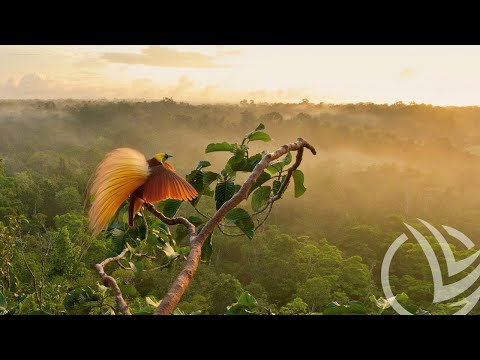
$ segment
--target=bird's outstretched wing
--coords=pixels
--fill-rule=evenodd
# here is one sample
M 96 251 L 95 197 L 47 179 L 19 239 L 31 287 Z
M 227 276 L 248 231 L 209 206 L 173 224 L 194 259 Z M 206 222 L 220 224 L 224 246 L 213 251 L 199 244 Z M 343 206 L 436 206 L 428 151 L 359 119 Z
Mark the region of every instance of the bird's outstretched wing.
M 149 203 L 153 203 L 168 199 L 173 199 L 189 201 L 197 197 L 199 195 L 193 186 L 184 179 L 175 173 L 171 165 L 163 164 L 165 165 L 160 165 L 150 168 L 150 176 L 144 186 L 143 195 L 143 199 Z

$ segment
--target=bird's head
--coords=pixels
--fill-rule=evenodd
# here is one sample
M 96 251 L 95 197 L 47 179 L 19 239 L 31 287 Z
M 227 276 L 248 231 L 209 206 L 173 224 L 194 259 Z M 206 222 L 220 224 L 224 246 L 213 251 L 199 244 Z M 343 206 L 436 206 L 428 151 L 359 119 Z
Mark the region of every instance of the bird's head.
M 173 156 L 165 153 L 159 153 L 155 155 L 154 158 L 159 161 L 159 162 L 163 164 L 164 163 L 171 157 Z

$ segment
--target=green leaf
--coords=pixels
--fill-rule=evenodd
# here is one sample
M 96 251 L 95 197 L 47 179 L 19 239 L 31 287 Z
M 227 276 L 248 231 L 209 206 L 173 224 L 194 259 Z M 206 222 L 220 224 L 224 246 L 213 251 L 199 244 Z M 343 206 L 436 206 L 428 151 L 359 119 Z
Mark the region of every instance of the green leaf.
M 213 252 L 213 231 L 207 238 L 202 246 L 201 256 L 201 260 L 204 262 L 209 263 L 210 261 L 211 256 Z
M 144 259 L 142 259 L 140 260 L 135 262 L 134 265 L 134 270 L 136 274 L 142 273 L 142 272 L 144 268 Z
M 256 211 L 260 210 L 265 204 L 267 204 L 270 194 L 271 190 L 271 186 L 263 186 L 259 188 L 253 193 L 251 204 L 253 210 Z
M 237 153 L 237 154 L 233 156 L 227 161 L 226 168 L 226 169 L 230 170 L 227 172 L 230 173 L 237 171 L 244 171 L 248 166 L 247 158 L 246 158 L 244 153 Z
M 179 200 L 171 199 L 167 199 L 162 202 L 163 204 L 163 214 L 167 217 L 171 217 L 175 216 L 183 201 Z
M 253 133 L 248 137 L 249 141 L 255 141 L 259 140 L 262 141 L 267 142 L 271 141 L 271 137 L 267 133 L 259 131 L 256 131 Z
M 219 174 L 209 171 L 205 172 L 201 170 L 193 170 L 187 177 L 187 181 L 196 189 L 199 194 L 199 196 L 191 201 L 192 206 L 196 206 L 200 199 L 202 195 L 211 196 L 212 191 L 209 189 L 209 185 L 218 178 Z
M 234 181 L 232 178 L 228 178 L 228 179 L 221 181 L 218 182 L 215 189 L 215 194 L 216 208 L 217 210 L 227 201 L 234 195 L 235 191 L 235 186 Z
M 240 296 L 237 302 L 228 307 L 226 314 L 229 315 L 249 315 L 254 314 L 256 309 L 258 306 L 257 300 L 253 296 L 247 292 L 243 292 Z
M 112 241 L 115 249 L 116 253 L 119 254 L 122 252 L 125 247 L 126 242 L 128 237 L 126 236 L 126 232 L 118 228 L 114 228 L 111 232 Z
M 304 175 L 302 171 L 300 170 L 297 170 L 293 171 L 292 176 L 294 180 L 294 196 L 297 198 L 304 194 L 306 190 L 304 186 Z
M 281 185 L 281 181 L 277 180 L 275 180 L 273 181 L 272 190 L 273 194 L 275 195 L 277 194 L 279 190 Z
M 119 284 L 119 286 L 123 294 L 123 295 L 133 297 L 138 295 L 138 292 L 136 288 L 131 284 Z
M 288 152 L 286 156 L 283 159 L 272 162 L 267 168 L 267 169 L 271 174 L 275 174 L 282 171 L 285 166 L 290 164 L 292 160 L 292 157 L 291 152 Z
M 254 296 L 247 292 L 243 292 L 240 296 L 237 302 L 239 304 L 246 306 L 250 308 L 254 308 L 254 307 L 258 306 L 257 300 L 256 300 Z
M 200 170 L 206 167 L 212 166 L 210 165 L 212 164 L 208 161 L 200 161 L 197 166 L 196 169 L 196 170 Z
M 256 189 L 266 182 L 271 179 L 271 175 L 264 171 L 262 171 L 262 172 L 259 176 L 256 181 L 250 189 L 248 195 L 249 195 Z
M 255 130 L 256 131 L 263 130 L 265 129 L 265 125 L 262 123 L 260 123 Z
M 225 217 L 226 221 L 236 225 L 251 241 L 254 235 L 254 224 L 252 219 L 249 213 L 245 210 L 241 208 L 236 208 L 228 212 Z
M 208 187 L 211 183 L 218 179 L 219 174 L 214 172 L 208 171 L 207 172 L 203 172 L 202 182 L 203 182 L 204 187 Z
M 224 143 L 212 143 L 208 145 L 205 151 L 205 153 L 207 153 L 219 151 L 225 151 L 232 152 L 232 154 L 235 150 L 235 146 L 226 142 L 222 142 Z
M 242 171 L 252 172 L 257 164 L 261 161 L 263 157 L 262 154 L 259 153 L 252 156 L 247 159 L 247 165 L 245 169 Z
M 166 224 L 162 223 L 161 223 L 158 230 L 158 235 L 159 235 L 157 239 L 161 241 L 163 243 L 168 243 L 172 241 L 172 236 L 169 228 Z

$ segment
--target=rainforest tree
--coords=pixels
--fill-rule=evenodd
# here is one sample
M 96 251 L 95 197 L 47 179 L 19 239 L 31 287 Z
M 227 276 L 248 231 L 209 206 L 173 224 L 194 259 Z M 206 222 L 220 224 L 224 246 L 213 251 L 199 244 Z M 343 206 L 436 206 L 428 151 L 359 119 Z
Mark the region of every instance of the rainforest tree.
M 264 130 L 265 126 L 261 123 L 256 129 L 246 134 L 240 143 L 211 143 L 206 148 L 205 153 L 224 152 L 232 153 L 221 172 L 204 170 L 212 165 L 208 160 L 201 160 L 196 167 L 185 177 L 198 193 L 197 197 L 189 202 L 199 215 L 189 217 L 175 216 L 183 201 L 171 199 L 162 202 L 159 209 L 149 203 L 145 203 L 145 209 L 160 221 L 152 224 L 144 212 L 142 228 L 126 228 L 117 218 L 108 231 L 120 244 L 118 255 L 108 258 L 95 266 L 105 285 L 111 287 L 121 312 L 126 315 L 132 314 L 115 279 L 105 272 L 106 265 L 115 261 L 125 269 L 132 271 L 149 270 L 142 258 L 157 261 L 156 249 L 161 249 L 168 259 L 161 267 L 168 267 L 175 261 L 184 260 L 183 267 L 161 301 L 156 305 L 155 315 L 171 314 L 191 282 L 201 261 L 208 261 L 212 255 L 214 230 L 229 236 L 244 236 L 251 240 L 254 236 L 256 230 L 265 223 L 274 205 L 283 195 L 293 180 L 295 197 L 300 197 L 307 190 L 304 186 L 304 174 L 299 168 L 302 162 L 305 148 L 316 154 L 316 149 L 301 137 L 295 142 L 284 145 L 272 152 L 262 152 L 251 155 L 249 144 L 254 141 L 270 142 L 271 138 Z M 212 197 L 216 200 L 214 210 L 199 210 L 199 204 L 203 197 Z M 241 173 L 248 175 L 241 185 L 236 182 Z M 186 246 L 181 246 L 181 241 L 184 237 L 188 239 Z M 175 236 L 168 226 L 176 226 Z M 248 201 L 250 211 L 243 205 Z M 294 162 L 292 152 L 296 153 Z

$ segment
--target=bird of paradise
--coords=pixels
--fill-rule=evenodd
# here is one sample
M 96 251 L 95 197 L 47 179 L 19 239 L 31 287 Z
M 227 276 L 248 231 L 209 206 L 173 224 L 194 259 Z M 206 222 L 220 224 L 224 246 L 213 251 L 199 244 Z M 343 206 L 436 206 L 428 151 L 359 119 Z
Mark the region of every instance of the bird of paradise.
M 96 236 L 101 232 L 114 216 L 124 201 L 130 198 L 129 211 L 129 226 L 133 226 L 134 217 L 141 209 L 145 202 L 154 203 L 168 199 L 173 199 L 189 201 L 197 197 L 199 193 L 184 179 L 177 175 L 172 165 L 166 162 L 172 156 L 165 153 L 159 153 L 147 160 L 143 154 L 136 150 L 129 148 L 118 148 L 107 154 L 95 171 L 94 178 L 89 190 L 89 195 L 92 200 L 92 205 L 89 211 L 89 230 Z

